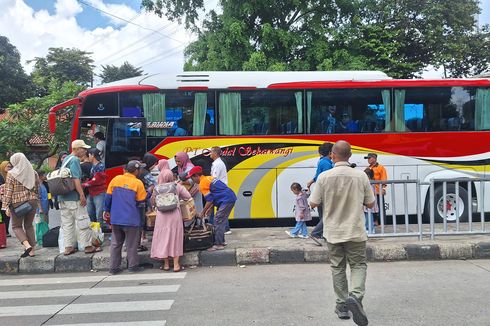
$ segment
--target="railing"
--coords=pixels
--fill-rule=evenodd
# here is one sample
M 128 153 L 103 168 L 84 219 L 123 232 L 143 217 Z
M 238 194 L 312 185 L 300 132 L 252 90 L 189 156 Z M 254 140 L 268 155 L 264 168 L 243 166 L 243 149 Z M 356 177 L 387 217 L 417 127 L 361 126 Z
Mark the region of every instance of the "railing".
M 421 240 L 426 236 L 433 240 L 435 236 L 450 235 L 489 234 L 490 230 L 485 221 L 485 202 L 490 199 L 490 191 L 484 191 L 490 179 L 484 178 L 454 178 L 452 179 L 432 179 L 430 183 L 421 183 L 417 180 L 400 180 L 370 181 L 374 185 L 378 185 L 379 189 L 386 188 L 386 195 L 376 195 L 379 212 L 375 213 L 372 209 L 366 210 L 366 227 L 369 238 L 401 237 L 417 237 Z M 429 207 L 424 209 L 429 223 L 423 224 L 423 201 Z M 379 214 L 379 226 L 373 225 L 372 214 Z M 423 197 L 421 187 L 430 187 Z M 391 215 L 391 224 L 386 223 Z M 386 214 L 386 210 L 390 210 L 391 214 Z M 474 220 L 479 217 L 479 224 Z

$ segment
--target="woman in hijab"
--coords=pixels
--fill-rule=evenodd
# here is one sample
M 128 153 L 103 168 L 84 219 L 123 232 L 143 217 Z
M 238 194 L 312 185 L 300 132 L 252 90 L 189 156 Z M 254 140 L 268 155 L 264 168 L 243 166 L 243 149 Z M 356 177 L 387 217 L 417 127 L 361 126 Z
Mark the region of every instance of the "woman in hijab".
M 170 271 L 169 257 L 173 257 L 173 271 L 176 272 L 183 270 L 179 262 L 180 256 L 183 256 L 183 242 L 184 232 L 180 208 L 179 206 L 173 210 L 162 212 L 157 210 L 157 214 L 155 224 L 151 249 L 151 258 L 158 259 L 163 259 L 162 271 Z M 155 206 L 156 197 L 159 190 L 159 185 L 174 182 L 174 177 L 171 170 L 164 167 L 160 172 L 158 178 L 157 185 L 154 190 L 151 199 L 152 206 Z M 188 200 L 192 197 L 187 190 L 181 184 L 176 184 L 176 191 L 180 200 Z
M 4 192 L 2 204 L 2 210 L 6 210 L 8 215 L 12 218 L 12 229 L 18 239 L 24 247 L 24 252 L 20 257 L 34 256 L 34 245 L 36 244 L 35 233 L 33 226 L 33 222 L 36 209 L 39 205 L 39 179 L 31 164 L 23 153 L 16 153 L 11 156 L 10 161 L 13 167 L 7 174 L 4 187 Z M 31 209 L 24 215 L 17 217 L 13 209 L 26 202 L 30 203 Z
M 9 161 L 4 161 L 0 163 L 0 208 L 2 204 L 3 190 L 7 174 L 8 171 L 12 169 L 12 166 Z M 5 223 L 6 231 L 6 236 L 9 237 L 11 236 L 9 232 L 9 227 L 10 217 L 7 216 L 5 211 L 1 209 L 1 219 L 2 223 Z
M 189 157 L 187 153 L 183 152 L 178 152 L 175 156 L 175 161 L 178 168 L 178 175 L 181 180 L 181 184 L 185 186 L 190 193 L 194 200 L 195 205 L 196 213 L 200 213 L 203 208 L 203 204 L 202 195 L 199 190 L 199 186 L 193 183 L 191 179 L 185 179 L 184 177 L 188 171 L 194 167 L 194 166 Z

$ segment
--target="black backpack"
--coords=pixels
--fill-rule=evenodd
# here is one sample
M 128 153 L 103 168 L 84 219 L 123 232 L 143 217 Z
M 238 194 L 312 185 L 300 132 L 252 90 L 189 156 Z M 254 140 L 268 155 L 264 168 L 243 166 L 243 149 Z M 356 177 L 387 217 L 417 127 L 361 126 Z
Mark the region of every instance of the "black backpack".
M 43 247 L 58 247 L 58 243 L 59 233 L 60 227 L 59 226 L 49 230 L 48 232 L 44 234 L 43 239 Z

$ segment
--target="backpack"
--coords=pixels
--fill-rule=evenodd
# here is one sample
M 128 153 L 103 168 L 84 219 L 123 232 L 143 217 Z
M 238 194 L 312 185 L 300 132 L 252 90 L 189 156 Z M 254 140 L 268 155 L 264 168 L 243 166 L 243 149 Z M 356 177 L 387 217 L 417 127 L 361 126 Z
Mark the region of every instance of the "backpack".
M 160 184 L 155 187 L 156 196 L 155 197 L 155 203 L 157 210 L 163 212 L 170 211 L 176 209 L 179 205 L 179 198 L 177 192 L 177 186 L 175 182 L 170 182 L 168 183 Z
M 73 157 L 72 155 L 59 169 L 49 173 L 46 176 L 49 189 L 51 194 L 55 196 L 58 195 L 64 195 L 74 190 L 75 189 L 75 185 L 71 176 L 71 172 L 69 168 L 66 168 L 66 166 Z

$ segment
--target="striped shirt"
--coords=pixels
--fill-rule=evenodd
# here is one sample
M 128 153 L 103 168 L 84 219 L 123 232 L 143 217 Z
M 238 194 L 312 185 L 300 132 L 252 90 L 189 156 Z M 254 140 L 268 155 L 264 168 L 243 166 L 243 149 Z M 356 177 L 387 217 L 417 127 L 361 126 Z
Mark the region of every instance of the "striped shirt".
M 13 205 L 19 204 L 31 200 L 35 200 L 39 201 L 39 180 L 36 172 L 36 185 L 31 190 L 27 189 L 24 185 L 14 178 L 8 172 L 4 187 L 4 193 L 2 199 L 2 209 L 5 210 L 12 204 Z

